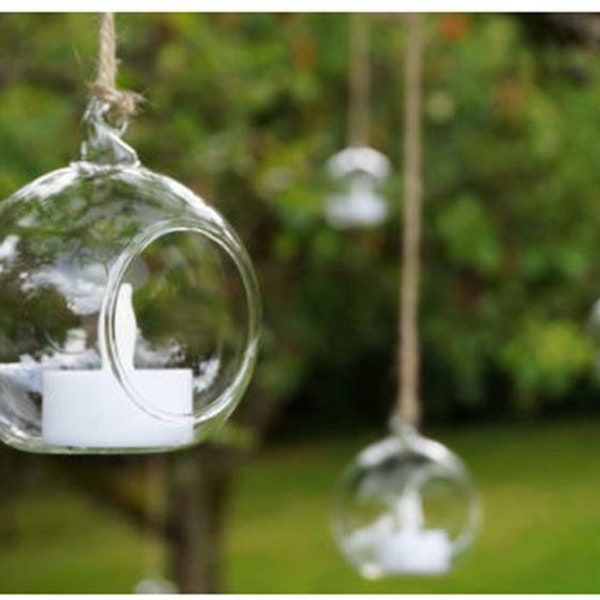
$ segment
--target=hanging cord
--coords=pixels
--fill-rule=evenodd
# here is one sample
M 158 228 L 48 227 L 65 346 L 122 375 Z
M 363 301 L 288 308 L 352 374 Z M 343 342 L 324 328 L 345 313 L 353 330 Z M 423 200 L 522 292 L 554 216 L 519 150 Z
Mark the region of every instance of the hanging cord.
M 398 415 L 404 423 L 417 427 L 421 416 L 421 408 L 419 398 L 419 370 L 420 366 L 419 345 L 418 314 L 419 282 L 422 190 L 421 181 L 421 110 L 422 54 L 421 17 L 417 12 L 406 15 L 406 23 L 408 32 L 405 59 L 405 75 L 404 94 L 405 98 L 404 167 L 403 236 L 402 249 L 402 269 L 400 302 L 399 336 L 400 340 L 398 374 L 399 378 L 397 406 Z
M 369 61 L 369 24 L 366 15 L 354 13 L 350 17 L 349 89 L 350 95 L 349 99 L 348 116 L 349 145 L 354 147 L 368 145 L 369 117 L 370 66 Z
M 99 49 L 97 75 L 96 80 L 90 87 L 93 96 L 110 104 L 112 111 L 123 118 L 135 113 L 137 104 L 142 97 L 134 92 L 117 89 L 116 84 L 117 67 L 118 63 L 116 53 L 116 33 L 113 13 L 102 13 L 100 17 L 99 36 Z

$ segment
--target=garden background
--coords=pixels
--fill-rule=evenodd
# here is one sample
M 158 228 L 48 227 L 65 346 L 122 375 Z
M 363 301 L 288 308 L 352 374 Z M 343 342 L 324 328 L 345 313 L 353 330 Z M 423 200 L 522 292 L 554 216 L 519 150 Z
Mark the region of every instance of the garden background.
M 329 189 L 324 163 L 348 141 L 348 14 L 189 14 L 117 14 L 121 87 L 141 92 L 146 98 L 126 137 L 147 167 L 179 179 L 217 207 L 236 228 L 254 260 L 263 298 L 264 324 L 261 354 L 254 381 L 234 420 L 212 444 L 161 459 L 138 457 L 42 457 L 1 448 L 0 592 L 130 592 L 150 561 L 186 591 L 279 592 L 599 592 L 600 484 L 600 393 L 589 314 L 600 293 L 600 61 L 600 18 L 591 15 L 433 14 L 425 16 L 424 129 L 424 225 L 421 317 L 424 432 L 453 448 L 470 467 L 484 501 L 484 522 L 477 542 L 450 576 L 363 582 L 345 565 L 330 539 L 328 520 L 332 490 L 343 467 L 362 446 L 384 435 L 394 398 L 402 172 L 404 26 L 400 14 L 368 15 L 372 40 L 371 145 L 391 158 L 394 173 L 384 190 L 391 216 L 381 228 L 343 231 L 331 229 L 323 218 L 323 203 Z M 97 17 L 91 14 L 4 14 L 0 15 L 0 199 L 32 179 L 76 159 L 82 136 L 80 121 L 95 72 Z M 153 464 L 161 464 L 169 473 L 166 490 L 160 480 L 146 482 Z

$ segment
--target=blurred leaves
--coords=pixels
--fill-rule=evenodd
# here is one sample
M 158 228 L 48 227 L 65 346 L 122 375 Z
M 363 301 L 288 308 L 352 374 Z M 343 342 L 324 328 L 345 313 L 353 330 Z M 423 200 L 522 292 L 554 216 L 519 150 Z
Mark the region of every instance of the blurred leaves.
M 535 393 L 545 393 L 553 397 L 566 394 L 578 379 L 589 374 L 592 368 L 590 341 L 582 337 L 580 329 L 571 322 L 564 320 L 548 321 L 529 319 L 521 323 L 520 331 L 505 345 L 502 357 L 503 362 L 516 381 L 518 393 L 515 400 L 529 403 L 518 407 L 524 410 L 531 410 L 536 407 L 529 404 Z
M 438 225 L 439 234 L 446 246 L 451 260 L 459 267 L 471 268 L 482 275 L 493 274 L 499 269 L 501 258 L 501 247 L 495 235 L 492 223 L 482 208 L 482 203 L 472 196 L 467 195 L 457 198 L 454 204 L 445 212 L 440 214 Z

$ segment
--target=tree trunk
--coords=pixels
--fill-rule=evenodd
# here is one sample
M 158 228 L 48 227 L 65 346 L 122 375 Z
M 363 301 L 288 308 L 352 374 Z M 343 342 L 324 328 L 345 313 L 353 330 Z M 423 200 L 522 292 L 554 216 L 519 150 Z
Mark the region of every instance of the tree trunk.
M 226 511 L 233 471 L 234 463 L 216 449 L 202 448 L 172 456 L 172 466 L 170 470 L 170 509 L 169 522 L 170 564 L 171 576 L 181 593 L 216 593 L 222 591 L 221 559 Z

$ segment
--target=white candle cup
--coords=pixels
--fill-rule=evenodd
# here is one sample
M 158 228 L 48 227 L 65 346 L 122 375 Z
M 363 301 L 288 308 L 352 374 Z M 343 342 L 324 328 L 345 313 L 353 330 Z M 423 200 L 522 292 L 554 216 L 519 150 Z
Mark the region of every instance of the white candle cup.
M 177 447 L 193 442 L 193 425 L 191 420 L 180 423 L 156 418 L 142 410 L 126 393 L 112 374 L 104 370 L 83 370 L 79 371 L 47 370 L 42 372 L 43 405 L 42 416 L 42 438 L 45 443 L 56 446 L 69 446 L 95 448 Z M 153 407 L 172 413 L 190 414 L 192 401 L 192 372 L 188 369 L 164 369 L 160 370 L 138 370 L 129 375 L 135 387 Z
M 376 550 L 376 562 L 383 571 L 392 574 L 425 574 L 430 575 L 447 573 L 451 566 L 452 549 L 450 541 L 445 531 L 434 529 L 423 529 L 421 530 L 401 530 L 393 532 L 379 541 Z
M 192 397 L 192 371 L 188 369 L 133 369 L 133 358 L 137 328 L 132 305 L 132 289 L 130 284 L 121 284 L 116 309 L 117 331 L 116 345 L 127 369 L 129 379 L 135 389 L 152 409 L 175 415 L 190 415 L 189 419 L 178 421 L 158 418 L 145 411 L 132 400 L 119 382 L 108 368 L 106 358 L 102 355 L 102 368 L 95 370 L 66 369 L 58 370 L 47 369 L 42 371 L 42 439 L 45 445 L 113 449 L 126 448 L 179 447 L 193 442 Z M 70 349 L 84 351 L 85 338 L 79 340 L 79 348 Z

